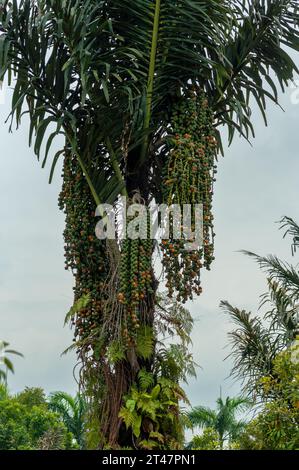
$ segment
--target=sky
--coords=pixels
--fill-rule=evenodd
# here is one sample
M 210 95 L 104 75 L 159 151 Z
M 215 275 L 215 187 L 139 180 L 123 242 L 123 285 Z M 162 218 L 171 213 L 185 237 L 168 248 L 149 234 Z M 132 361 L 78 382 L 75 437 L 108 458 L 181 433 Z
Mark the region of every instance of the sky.
M 234 327 L 219 307 L 220 300 L 228 300 L 234 305 L 256 313 L 260 296 L 266 289 L 265 277 L 254 262 L 237 251 L 245 248 L 263 255 L 273 253 L 284 259 L 296 263 L 291 255 L 290 242 L 283 239 L 276 223 L 285 214 L 299 221 L 299 168 L 298 147 L 299 91 L 290 89 L 280 98 L 284 111 L 269 103 L 268 112 L 269 127 L 265 128 L 261 117 L 255 112 L 256 137 L 251 146 L 245 141 L 237 137 L 230 149 L 225 144 L 225 157 L 220 157 L 214 204 L 216 240 L 216 260 L 210 272 L 203 275 L 203 295 L 187 305 L 195 320 L 192 338 L 194 358 L 199 365 L 197 380 L 191 380 L 186 389 L 193 405 L 199 404 L 213 407 L 219 394 L 233 396 L 240 392 L 240 385 L 228 377 L 231 366 L 230 360 L 223 361 L 229 352 L 227 332 Z M 74 355 L 60 355 L 72 342 L 72 331 L 63 326 L 65 315 L 72 303 L 72 275 L 64 270 L 63 239 L 64 216 L 58 209 L 57 200 L 61 184 L 61 169 L 57 168 L 52 186 L 48 184 L 49 167 L 42 169 L 32 150 L 28 148 L 28 124 L 25 120 L 20 129 L 9 135 L 8 126 L 4 122 L 9 112 L 11 91 L 7 90 L 0 106 L 0 338 L 9 342 L 11 346 L 24 354 L 24 358 L 14 358 L 15 375 L 10 375 L 8 381 L 11 392 L 18 392 L 26 386 L 41 386 L 48 392 L 60 389 L 75 394 L 76 383 L 73 377 Z

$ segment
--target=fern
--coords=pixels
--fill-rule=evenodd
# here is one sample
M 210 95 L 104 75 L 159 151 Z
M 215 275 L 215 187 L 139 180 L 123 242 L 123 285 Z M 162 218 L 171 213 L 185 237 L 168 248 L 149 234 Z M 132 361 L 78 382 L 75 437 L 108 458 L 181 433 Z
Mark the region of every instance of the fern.
M 191 343 L 190 335 L 192 330 L 194 321 L 189 311 L 178 302 L 175 300 L 170 300 L 167 294 L 163 293 L 158 296 L 158 303 L 156 309 L 156 326 L 157 334 L 163 337 L 168 336 L 172 337 L 177 336 L 185 346 Z
M 89 304 L 91 300 L 90 294 L 89 293 L 84 295 L 76 301 L 67 314 L 66 313 L 64 324 L 65 325 L 78 313 L 84 308 L 86 308 Z
M 160 406 L 160 402 L 157 400 L 153 400 L 152 396 L 148 394 L 142 393 L 142 395 L 141 393 L 137 402 L 137 407 L 140 412 L 145 415 L 149 417 L 154 421 L 156 421 L 156 413 Z
M 143 441 L 138 442 L 138 446 L 143 449 L 151 449 L 167 445 L 168 449 L 167 439 L 163 432 L 163 424 L 167 423 L 167 427 L 178 429 L 178 435 L 183 427 L 179 418 L 180 414 L 179 401 L 182 400 L 187 401 L 186 395 L 176 381 L 162 377 L 156 377 L 144 369 L 140 369 L 138 376 L 139 389 L 135 383 L 131 388 L 129 393 L 125 398 L 125 404 L 121 409 L 119 416 L 123 419 L 127 429 L 131 429 L 135 437 L 139 438 L 141 433 L 142 424 L 150 420 L 154 428 L 148 430 L 146 437 L 143 433 Z
M 132 427 L 134 420 L 134 415 L 129 409 L 124 406 L 120 409 L 119 417 L 122 418 L 125 424 L 127 429 L 128 429 L 131 427 Z
M 161 443 L 164 443 L 165 439 L 163 435 L 160 433 L 156 431 L 151 431 L 149 437 L 155 439 Z
M 136 415 L 138 414 L 134 413 L 134 419 L 132 425 L 133 434 L 138 438 L 139 438 L 141 430 L 142 419 L 141 415 Z
M 129 404 L 130 410 L 128 407 L 128 402 L 131 402 L 133 400 L 128 400 L 126 404 L 126 407 L 122 407 L 119 414 L 119 417 L 122 418 L 125 424 L 127 429 L 132 428 L 132 430 L 134 434 L 137 438 L 140 436 L 142 420 L 142 416 L 130 407 L 130 403 Z
M 151 439 L 147 440 L 142 440 L 139 444 L 141 448 L 147 450 L 151 450 L 155 448 L 159 447 L 159 443 L 153 440 L 149 440 Z
M 186 393 L 184 391 L 180 386 L 179 384 L 166 377 L 159 377 L 158 382 L 158 384 L 160 384 L 162 388 L 162 394 L 170 400 L 181 400 L 188 404 L 189 404 Z
M 144 326 L 138 330 L 137 339 L 136 352 L 138 357 L 140 357 L 144 359 L 148 359 L 152 356 L 154 348 L 154 343 L 153 330 L 152 328 L 148 326 Z
M 162 347 L 157 355 L 157 373 L 162 376 L 169 378 L 177 382 L 182 381 L 186 383 L 189 376 L 196 377 L 196 372 L 195 368 L 197 365 L 193 360 L 192 354 L 188 352 L 188 347 L 184 344 L 171 344 L 168 348 Z
M 108 360 L 111 364 L 115 364 L 125 359 L 125 352 L 123 346 L 119 341 L 116 340 L 111 343 L 107 349 L 107 354 Z
M 154 383 L 154 378 L 153 374 L 147 371 L 144 368 L 140 370 L 138 374 L 138 380 L 141 390 L 145 390 L 144 391 L 151 387 Z
M 160 384 L 159 384 L 155 385 L 155 386 L 151 392 L 151 396 L 153 400 L 157 400 L 159 395 L 161 391 L 161 387 Z

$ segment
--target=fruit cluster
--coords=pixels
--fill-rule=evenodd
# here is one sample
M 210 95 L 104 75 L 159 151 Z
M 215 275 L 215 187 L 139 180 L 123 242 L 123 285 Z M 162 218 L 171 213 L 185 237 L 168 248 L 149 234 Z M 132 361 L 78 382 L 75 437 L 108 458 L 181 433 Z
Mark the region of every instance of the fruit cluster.
M 76 301 L 85 294 L 89 294 L 91 299 L 87 307 L 80 310 L 72 322 L 75 327 L 75 338 L 82 340 L 86 339 L 92 332 L 99 327 L 101 320 L 102 303 L 105 297 L 103 293 L 108 269 L 104 243 L 95 237 L 95 211 L 94 202 L 82 171 L 77 162 L 70 152 L 66 151 L 63 172 L 63 184 L 59 199 L 59 207 L 65 213 L 66 223 L 64 232 L 65 248 L 65 269 L 71 269 L 75 278 L 74 296 Z
M 148 221 L 143 223 L 147 224 L 142 230 L 142 226 L 139 230 L 147 235 L 144 239 L 140 238 L 132 239 L 128 236 L 123 240 L 121 250 L 121 258 L 119 274 L 120 285 L 119 292 L 117 297 L 119 302 L 124 306 L 126 312 L 123 333 L 124 340 L 129 346 L 134 344 L 134 337 L 139 327 L 143 308 L 146 304 L 149 295 L 153 293 L 152 284 L 153 284 L 152 265 L 151 266 L 153 248 L 151 239 L 149 235 L 150 234 L 149 217 Z M 128 217 L 128 222 L 131 220 Z
M 213 116 L 204 92 L 193 87 L 189 89 L 174 107 L 171 122 L 171 129 L 169 157 L 164 168 L 163 177 L 163 202 L 169 206 L 176 204 L 180 206 L 183 213 L 183 205 L 188 204 L 191 208 L 191 229 L 194 234 L 196 223 L 195 204 L 202 204 L 203 214 L 203 246 L 192 251 L 184 249 L 186 242 L 192 242 L 192 237 L 188 240 L 184 234 L 183 222 L 180 227 L 182 238 L 178 239 L 174 238 L 174 230 L 170 222 L 170 239 L 162 240 L 161 247 L 163 255 L 163 264 L 166 274 L 168 291 L 171 298 L 176 291 L 177 301 L 186 301 L 192 297 L 194 293 L 199 295 L 202 291 L 200 277 L 200 270 L 204 265 L 208 270 L 214 258 L 214 237 L 212 207 L 213 189 L 217 169 L 216 165 L 217 143 L 213 126 Z M 169 217 L 171 223 L 174 217 Z

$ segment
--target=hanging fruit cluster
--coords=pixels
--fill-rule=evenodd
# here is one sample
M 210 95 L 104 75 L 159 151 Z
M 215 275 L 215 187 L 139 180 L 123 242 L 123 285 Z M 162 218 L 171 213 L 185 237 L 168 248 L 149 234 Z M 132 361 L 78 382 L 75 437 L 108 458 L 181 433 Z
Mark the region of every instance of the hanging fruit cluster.
M 59 199 L 59 208 L 64 211 L 66 218 L 66 224 L 64 232 L 65 248 L 65 269 L 71 269 L 75 278 L 74 296 L 76 301 L 84 295 L 89 294 L 90 301 L 87 307 L 80 310 L 72 321 L 75 328 L 75 338 L 83 340 L 90 336 L 94 330 L 98 329 L 101 321 L 102 302 L 105 298 L 103 292 L 108 269 L 104 243 L 97 239 L 95 235 L 95 211 L 94 202 L 82 171 L 77 161 L 70 152 L 66 151 L 63 172 L 63 184 Z
M 123 328 L 123 335 L 125 342 L 129 347 L 135 345 L 135 337 L 141 322 L 144 322 L 144 318 L 142 318 L 142 314 L 147 305 L 149 295 L 153 294 L 152 253 L 153 249 L 150 235 L 150 217 L 143 217 L 143 221 L 140 226 L 140 233 L 146 235 L 144 238 L 131 239 L 128 233 L 122 243 L 119 276 L 120 286 L 118 296 L 118 300 L 124 307 L 125 312 Z M 127 227 L 130 222 L 134 218 L 127 218 Z
M 164 203 L 170 206 L 177 203 L 183 211 L 183 205 L 188 204 L 191 208 L 191 229 L 194 233 L 196 222 L 195 204 L 202 204 L 203 212 L 203 244 L 201 248 L 191 251 L 185 249 L 185 245 L 188 240 L 182 235 L 182 239 L 174 239 L 173 229 L 168 240 L 162 240 L 161 247 L 163 255 L 163 264 L 166 274 L 168 293 L 172 297 L 176 291 L 177 300 L 184 302 L 192 298 L 193 294 L 198 294 L 202 292 L 200 277 L 200 270 L 204 265 L 208 270 L 214 258 L 214 237 L 212 207 L 213 187 L 217 170 L 216 164 L 217 146 L 213 124 L 213 117 L 205 93 L 195 88 L 190 88 L 187 92 L 174 107 L 171 122 L 171 145 L 168 159 L 163 171 L 163 195 Z M 180 227 L 183 235 L 185 228 L 182 223 Z M 172 215 L 169 222 L 173 221 Z

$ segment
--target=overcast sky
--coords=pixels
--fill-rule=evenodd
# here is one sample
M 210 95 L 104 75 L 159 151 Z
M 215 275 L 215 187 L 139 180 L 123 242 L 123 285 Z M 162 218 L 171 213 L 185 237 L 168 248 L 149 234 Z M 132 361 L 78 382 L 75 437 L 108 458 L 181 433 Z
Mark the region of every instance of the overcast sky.
M 197 381 L 192 380 L 188 388 L 192 403 L 213 406 L 221 388 L 223 395 L 233 395 L 239 393 L 239 385 L 226 378 L 231 370 L 229 361 L 222 362 L 229 351 L 227 344 L 227 332 L 231 327 L 227 317 L 218 309 L 221 299 L 227 299 L 234 305 L 256 311 L 259 301 L 259 295 L 265 291 L 265 280 L 255 264 L 237 251 L 241 249 L 247 249 L 262 254 L 274 253 L 285 259 L 292 261 L 289 242 L 282 239 L 282 234 L 275 223 L 285 214 L 299 221 L 299 177 L 298 134 L 299 105 L 294 102 L 294 91 L 288 90 L 281 100 L 285 112 L 270 104 L 268 109 L 269 127 L 265 128 L 261 118 L 257 114 L 255 121 L 257 134 L 252 147 L 238 137 L 230 148 L 225 148 L 225 157 L 220 159 L 214 206 L 216 230 L 216 259 L 211 272 L 204 275 L 204 292 L 202 296 L 188 305 L 195 319 L 193 338 L 195 361 L 201 365 Z M 47 184 L 49 168 L 42 170 L 28 144 L 27 126 L 25 122 L 21 129 L 10 135 L 4 121 L 9 111 L 9 92 L 0 108 L 0 338 L 10 342 L 11 346 L 24 354 L 25 359 L 14 359 L 16 374 L 9 376 L 9 386 L 14 393 L 28 386 L 41 386 L 48 392 L 55 390 L 63 390 L 74 393 L 77 388 L 71 372 L 76 361 L 72 355 L 60 356 L 61 352 L 71 344 L 72 334 L 68 328 L 63 328 L 64 317 L 72 302 L 72 275 L 64 271 L 63 244 L 62 234 L 64 225 L 63 215 L 58 210 L 57 199 L 61 184 L 59 168 L 51 186 Z

